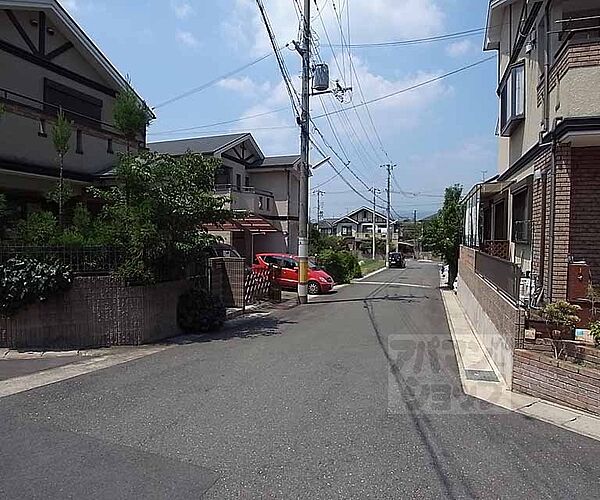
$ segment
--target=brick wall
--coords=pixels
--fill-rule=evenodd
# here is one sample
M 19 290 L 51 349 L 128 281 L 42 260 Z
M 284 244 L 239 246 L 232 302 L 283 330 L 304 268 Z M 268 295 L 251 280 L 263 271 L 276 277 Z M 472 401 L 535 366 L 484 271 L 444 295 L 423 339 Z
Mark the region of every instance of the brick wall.
M 540 176 L 539 180 L 534 181 L 533 188 L 532 211 L 532 270 L 535 276 L 539 276 L 542 270 L 541 262 L 542 254 L 542 246 L 546 249 L 545 242 L 547 242 L 548 232 L 548 201 L 545 197 L 549 190 L 549 179 L 545 176 L 550 168 L 551 160 L 551 152 L 546 149 L 534 162 L 534 170 Z
M 570 253 L 576 261 L 584 259 L 590 267 L 591 273 L 596 282 L 600 284 L 600 247 L 599 243 L 600 235 L 600 147 L 590 147 L 586 148 L 572 148 L 571 213 L 572 213 L 570 243 Z
M 556 152 L 555 167 L 556 177 L 554 203 L 555 218 L 554 216 L 553 239 L 554 251 L 553 255 L 552 284 L 552 300 L 565 299 L 567 295 L 569 244 L 569 239 L 571 216 L 570 208 L 571 194 L 571 149 L 569 145 L 557 146 Z M 548 203 L 552 202 L 549 196 Z
M 597 200 L 600 189 L 600 147 L 575 148 L 568 144 L 557 146 L 555 155 L 556 185 L 554 204 L 552 198 L 551 152 L 547 151 L 534 161 L 534 170 L 540 174 L 533 187 L 533 242 L 532 268 L 535 275 L 539 276 L 542 269 L 542 253 L 544 258 L 544 287 L 548 298 L 548 284 L 552 274 L 552 300 L 566 299 L 568 291 L 568 273 L 569 259 L 584 260 L 590 265 L 592 276 L 600 276 L 600 249 L 597 242 L 600 235 L 600 205 Z M 554 226 L 551 228 L 551 215 L 553 209 L 555 213 Z M 554 255 L 550 255 L 550 246 L 553 242 Z M 545 196 L 545 215 L 543 204 Z M 550 262 L 552 256 L 552 267 Z
M 111 277 L 81 277 L 75 279 L 72 287 L 68 292 L 51 298 L 45 302 L 31 305 L 11 318 L 0 319 L 0 346 L 12 348 L 79 348 L 118 345 L 136 345 L 164 339 L 179 334 L 176 319 L 176 308 L 179 295 L 190 287 L 190 282 L 185 280 L 149 286 L 126 287 Z
M 513 375 L 513 390 L 585 411 L 600 415 L 600 370 L 582 366 L 566 361 L 560 361 L 546 355 L 534 351 L 522 350 L 517 349 L 514 354 Z

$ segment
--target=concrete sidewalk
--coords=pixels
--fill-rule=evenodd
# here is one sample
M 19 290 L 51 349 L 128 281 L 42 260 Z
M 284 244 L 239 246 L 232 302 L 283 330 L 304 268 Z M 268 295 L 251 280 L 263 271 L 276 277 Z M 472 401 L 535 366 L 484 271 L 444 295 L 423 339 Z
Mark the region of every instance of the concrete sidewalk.
M 441 292 L 451 333 L 458 364 L 463 389 L 466 394 L 528 417 L 537 419 L 600 441 L 600 418 L 590 414 L 569 408 L 537 398 L 511 391 L 501 376 L 487 352 L 480 342 L 458 300 L 454 291 L 442 287 Z

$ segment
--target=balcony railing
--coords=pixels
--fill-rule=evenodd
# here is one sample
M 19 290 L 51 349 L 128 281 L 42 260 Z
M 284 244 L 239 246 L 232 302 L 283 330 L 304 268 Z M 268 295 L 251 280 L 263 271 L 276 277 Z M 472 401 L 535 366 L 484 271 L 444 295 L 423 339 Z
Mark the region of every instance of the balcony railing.
M 34 112 L 44 118 L 51 119 L 55 119 L 60 110 L 69 116 L 73 117 L 77 121 L 81 121 L 84 127 L 111 132 L 116 135 L 123 136 L 114 125 L 95 119 L 72 110 L 65 107 L 61 107 L 53 104 L 0 87 L 0 102 L 17 107 L 30 112 Z
M 264 196 L 273 197 L 274 195 L 272 192 L 253 187 L 244 186 L 239 188 L 232 184 L 216 184 L 215 187 L 215 191 L 219 194 L 233 192 L 249 193 Z
M 516 304 L 520 298 L 520 289 L 522 272 L 519 266 L 507 260 L 500 258 L 481 252 L 475 252 L 475 272 L 491 283 L 500 291 Z
M 242 187 L 238 189 L 238 187 L 230 184 L 219 184 L 214 186 L 216 195 L 223 195 L 227 196 L 231 199 L 230 208 L 234 210 L 243 210 L 258 214 L 262 213 L 267 214 L 274 212 L 275 208 L 274 196 L 272 192 L 251 187 Z
M 510 242 L 507 240 L 486 240 L 482 245 L 481 251 L 486 254 L 503 259 L 508 260 L 510 256 Z

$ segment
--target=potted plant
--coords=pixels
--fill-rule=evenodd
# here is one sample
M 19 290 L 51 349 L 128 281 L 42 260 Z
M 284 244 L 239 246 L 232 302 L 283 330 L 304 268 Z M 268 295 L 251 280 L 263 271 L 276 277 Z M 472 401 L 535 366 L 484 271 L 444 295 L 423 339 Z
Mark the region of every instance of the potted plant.
M 549 327 L 553 327 L 550 334 L 551 336 L 550 340 L 553 346 L 555 358 L 559 360 L 566 348 L 566 340 L 572 340 L 573 336 L 573 330 L 575 326 L 581 320 L 577 314 L 581 309 L 579 305 L 571 304 L 564 300 L 560 300 L 548 304 L 543 308 L 541 313 L 546 323 Z

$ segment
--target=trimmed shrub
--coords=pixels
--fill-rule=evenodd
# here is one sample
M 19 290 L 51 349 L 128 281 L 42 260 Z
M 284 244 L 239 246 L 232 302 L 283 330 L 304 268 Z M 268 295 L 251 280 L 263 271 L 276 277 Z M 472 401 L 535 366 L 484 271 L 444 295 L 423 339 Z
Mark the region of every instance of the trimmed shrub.
M 226 317 L 226 309 L 222 301 L 205 290 L 194 288 L 185 292 L 179 297 L 177 309 L 177 317 L 178 325 L 185 333 L 201 333 L 220 329 L 225 321 Z
M 67 266 L 44 263 L 31 259 L 10 259 L 5 264 L 0 266 L 0 316 L 10 316 L 30 304 L 46 300 L 51 296 L 67 290 L 71 287 L 73 279 L 71 271 Z
M 336 283 L 348 283 L 353 279 L 362 277 L 362 275 L 359 262 L 356 256 L 350 252 L 344 251 L 324 250 L 318 257 L 319 264 L 324 268 L 326 272 L 332 276 Z

